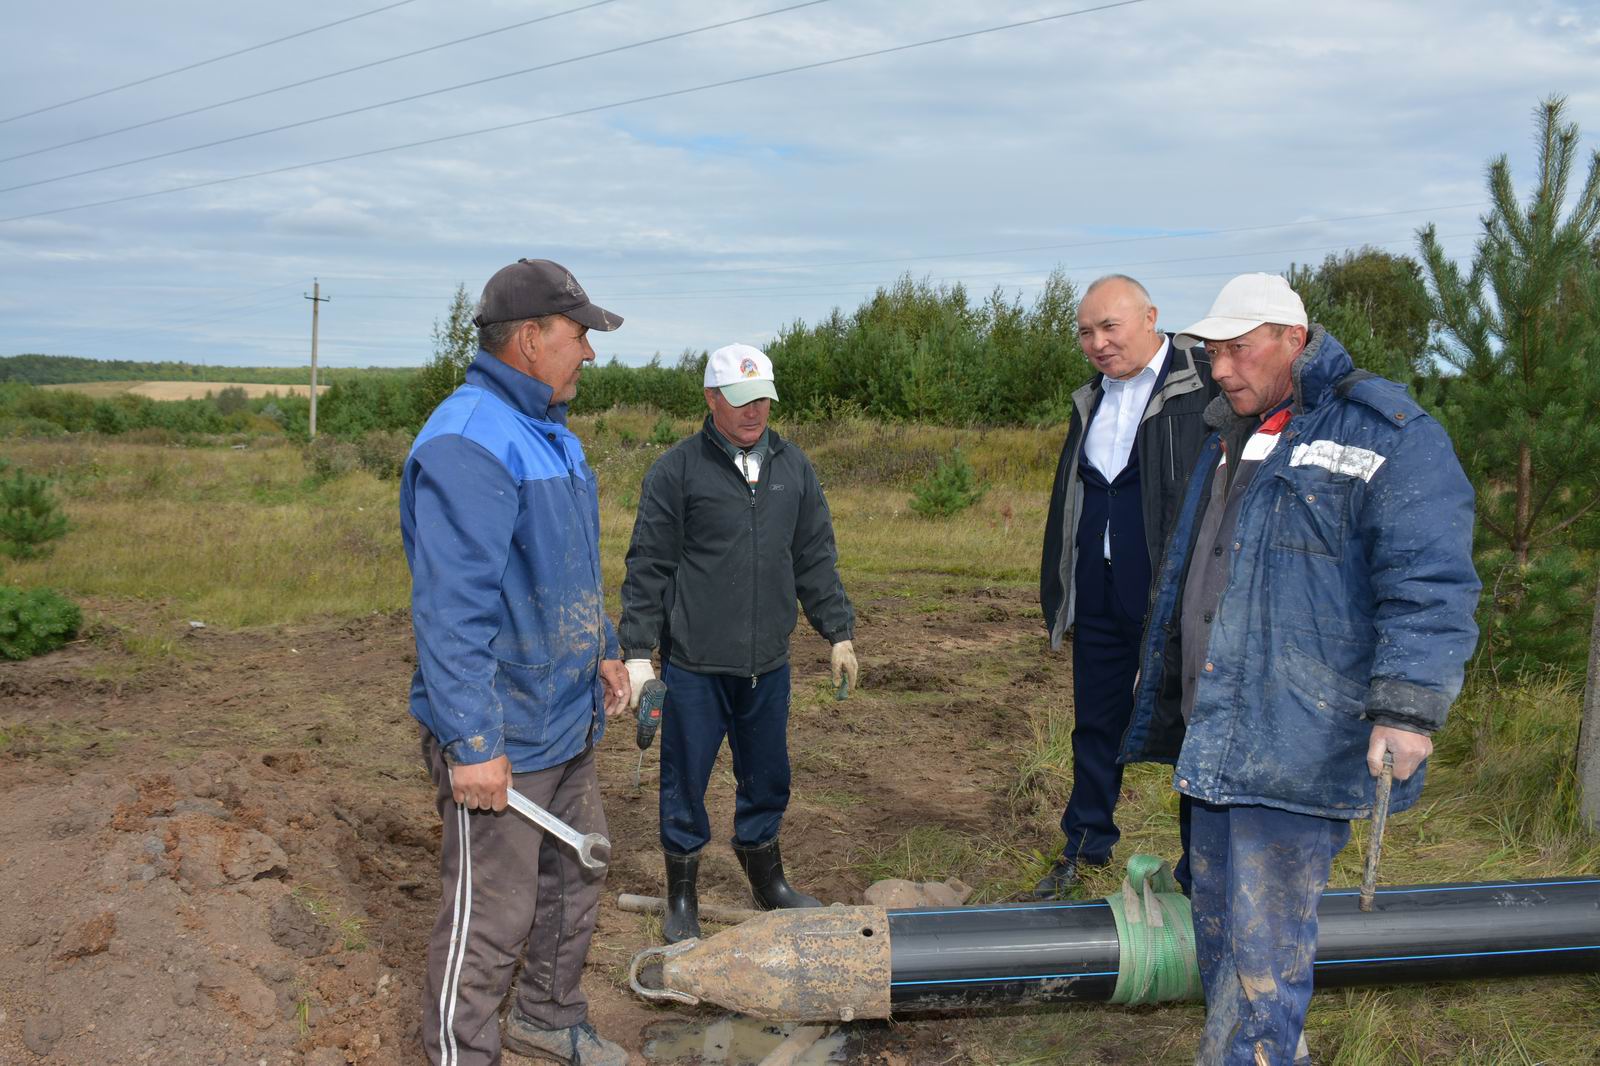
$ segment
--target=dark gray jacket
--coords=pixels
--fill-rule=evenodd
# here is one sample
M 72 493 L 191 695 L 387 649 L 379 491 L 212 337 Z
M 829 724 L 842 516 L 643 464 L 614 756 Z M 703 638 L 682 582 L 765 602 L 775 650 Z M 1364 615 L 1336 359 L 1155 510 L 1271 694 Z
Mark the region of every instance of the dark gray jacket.
M 1141 506 L 1147 547 L 1153 572 L 1180 508 L 1187 479 L 1209 430 L 1202 419 L 1207 405 L 1219 391 L 1212 380 L 1210 361 L 1203 348 L 1181 349 L 1172 346 L 1164 378 L 1150 399 L 1135 437 L 1140 469 Z M 1099 375 L 1073 393 L 1073 409 L 1047 513 L 1041 564 L 1040 598 L 1052 648 L 1059 649 L 1075 618 L 1074 572 L 1078 522 L 1084 491 L 1079 478 L 1079 460 L 1087 426 L 1103 392 L 1103 375 Z
M 832 643 L 853 638 L 854 614 L 839 577 L 829 509 L 816 474 L 803 452 L 768 429 L 769 455 L 754 494 L 716 435 L 709 417 L 701 431 L 665 452 L 644 476 L 626 567 L 619 638 L 626 658 L 647 658 L 659 643 L 663 660 L 694 672 L 754 677 L 785 664 L 799 602 L 816 631 Z

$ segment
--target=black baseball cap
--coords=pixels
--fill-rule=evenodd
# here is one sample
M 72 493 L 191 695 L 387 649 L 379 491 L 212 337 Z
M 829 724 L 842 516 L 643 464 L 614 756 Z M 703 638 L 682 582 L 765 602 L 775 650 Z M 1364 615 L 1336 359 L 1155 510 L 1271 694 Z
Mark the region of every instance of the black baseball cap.
M 622 324 L 623 318 L 592 303 L 583 289 L 566 268 L 550 260 L 524 258 L 497 271 L 485 285 L 473 321 L 479 327 L 501 322 L 516 321 L 559 313 L 590 329 L 611 332 Z

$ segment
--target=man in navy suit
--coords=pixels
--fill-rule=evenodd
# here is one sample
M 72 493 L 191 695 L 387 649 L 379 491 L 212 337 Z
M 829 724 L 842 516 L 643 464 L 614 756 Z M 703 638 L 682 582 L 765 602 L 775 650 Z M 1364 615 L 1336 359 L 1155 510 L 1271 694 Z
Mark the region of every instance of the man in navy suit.
M 1080 346 L 1100 375 L 1074 392 L 1072 413 L 1048 512 L 1041 566 L 1041 603 L 1052 649 L 1059 649 L 1068 630 L 1073 631 L 1074 712 L 1073 789 L 1061 821 L 1065 841 L 1060 856 L 1034 891 L 1038 899 L 1064 896 L 1078 881 L 1081 867 L 1107 864 L 1119 836 L 1113 817 L 1123 775 L 1117 752 L 1129 722 L 1139 650 L 1153 571 L 1180 505 L 1184 486 L 1208 431 L 1201 416 L 1216 390 L 1204 348 L 1180 349 L 1157 326 L 1157 310 L 1141 283 L 1125 275 L 1108 275 L 1089 285 L 1078 307 Z M 1179 863 L 1178 878 L 1187 889 L 1187 863 Z

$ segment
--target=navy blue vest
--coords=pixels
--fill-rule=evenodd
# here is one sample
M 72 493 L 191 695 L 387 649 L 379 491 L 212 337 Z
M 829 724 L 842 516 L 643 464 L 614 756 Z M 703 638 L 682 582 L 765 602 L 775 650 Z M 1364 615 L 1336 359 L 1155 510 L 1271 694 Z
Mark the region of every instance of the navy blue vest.
M 1084 495 L 1078 521 L 1076 578 L 1078 614 L 1110 614 L 1113 605 L 1107 598 L 1114 596 L 1121 611 L 1133 619 L 1143 620 L 1153 574 L 1145 533 L 1137 434 L 1126 465 L 1110 483 L 1088 459 L 1086 446 L 1080 449 L 1079 476 Z M 1177 354 L 1170 350 L 1151 394 L 1152 398 L 1160 390 Z M 1106 575 L 1104 533 L 1110 524 L 1110 554 L 1109 583 Z M 1102 389 L 1084 431 L 1084 441 L 1104 395 Z

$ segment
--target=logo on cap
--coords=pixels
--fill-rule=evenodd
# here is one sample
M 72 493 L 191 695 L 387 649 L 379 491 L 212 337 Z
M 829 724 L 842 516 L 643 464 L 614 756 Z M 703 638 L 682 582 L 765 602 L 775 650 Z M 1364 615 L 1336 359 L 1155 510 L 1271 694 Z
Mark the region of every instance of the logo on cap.
M 575 298 L 580 299 L 586 299 L 586 295 L 570 273 L 566 274 L 566 290 Z
M 739 369 L 742 376 L 746 378 L 755 378 L 759 376 L 759 370 L 754 360 L 748 357 L 744 357 L 739 364 Z

